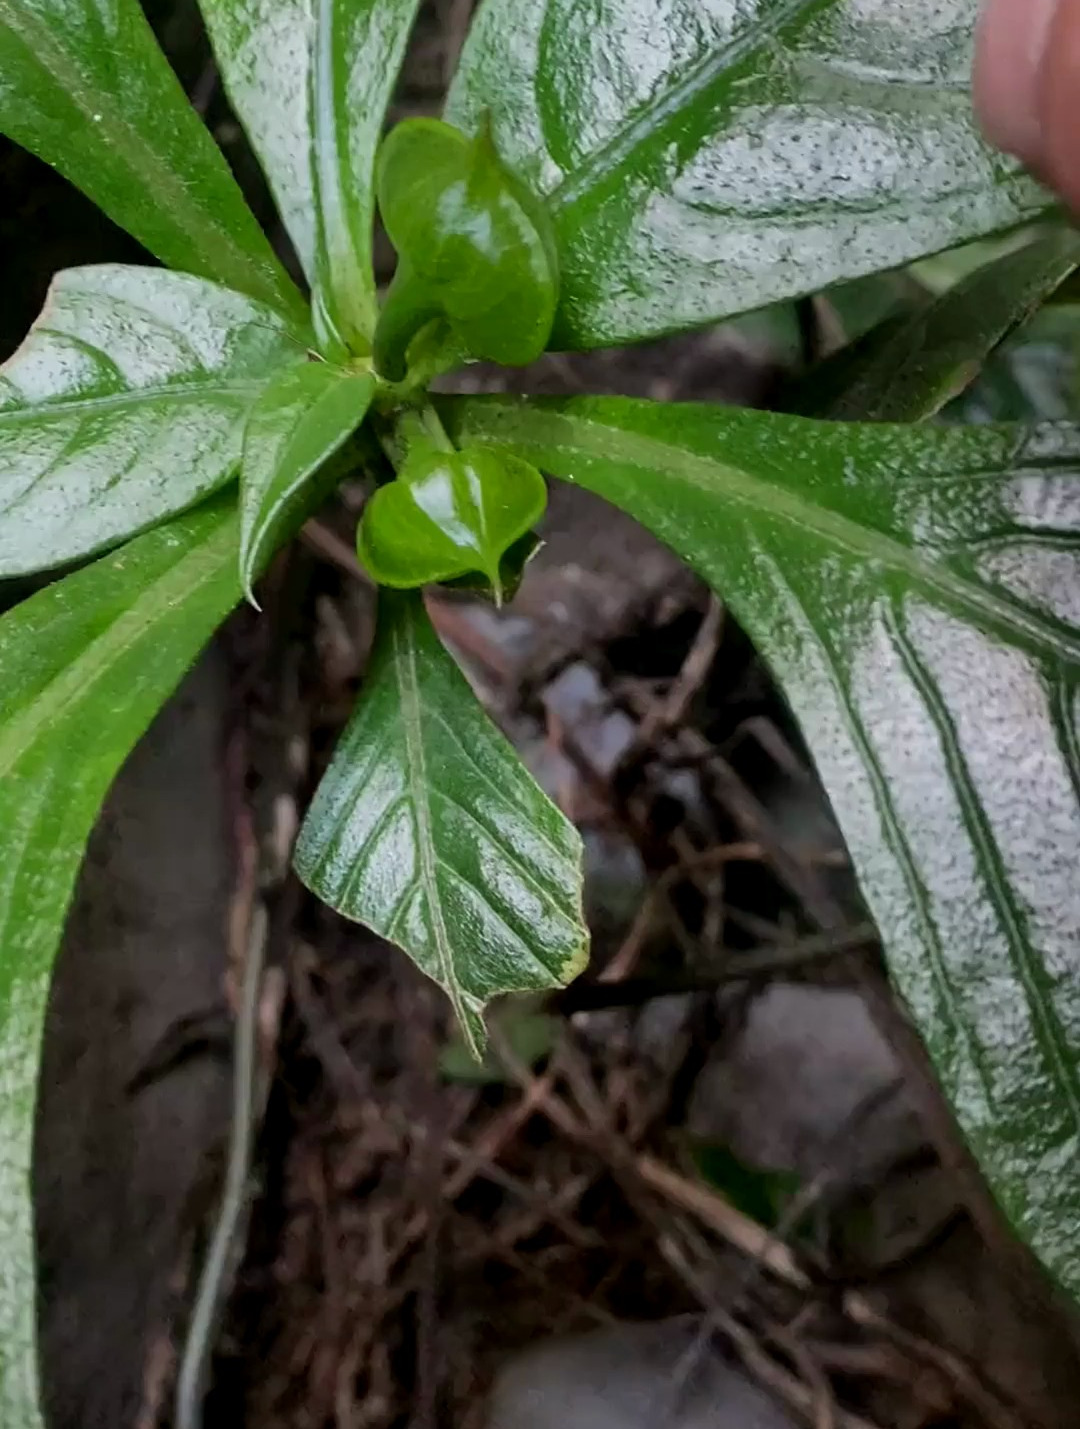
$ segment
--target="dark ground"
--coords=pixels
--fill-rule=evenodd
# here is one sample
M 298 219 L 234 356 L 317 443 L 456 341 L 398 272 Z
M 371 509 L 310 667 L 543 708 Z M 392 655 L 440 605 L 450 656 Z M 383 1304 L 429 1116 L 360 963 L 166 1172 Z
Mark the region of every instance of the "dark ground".
M 1072 1328 L 1037 1271 L 1006 1234 L 963 1155 L 902 1012 L 895 1004 L 839 838 L 787 711 L 761 662 L 729 615 L 648 535 L 591 499 L 567 490 L 554 494 L 544 551 L 508 613 L 441 596 L 431 610 L 489 708 L 587 838 L 594 960 L 583 982 L 546 1002 L 497 1010 L 494 1061 L 483 1083 L 462 1072 L 443 1000 L 399 954 L 284 883 L 271 900 L 270 960 L 259 1002 L 261 1122 L 210 1366 L 205 1429 L 392 1429 L 482 1425 L 489 1385 L 507 1356 L 551 1334 L 693 1312 L 759 1383 L 813 1429 L 1065 1429 L 1076 1422 L 1080 1369 Z M 356 502 L 348 491 L 271 570 L 261 618 L 242 611 L 124 772 L 95 840 L 58 978 L 45 1070 L 38 1162 L 44 1373 L 53 1429 L 148 1429 L 169 1425 L 177 1360 L 194 1336 L 189 1306 L 221 1198 L 230 1038 L 243 977 L 245 917 L 330 752 L 362 679 L 373 602 L 349 555 Z M 534 389 L 626 391 L 767 405 L 795 351 L 788 326 L 746 325 L 590 359 L 552 358 L 526 380 Z M 2 146 L 0 342 L 10 348 L 35 315 L 52 269 L 81 261 L 139 261 L 135 247 L 47 169 Z M 755 1018 L 776 994 L 842 1010 L 809 1036 L 820 1066 L 855 1045 L 851 1009 L 869 1026 L 885 1070 L 875 1083 L 856 1048 L 845 1079 L 861 1087 L 820 1136 L 804 1126 L 751 1167 L 742 1100 L 780 1136 L 799 1063 L 770 1091 Z M 158 5 L 168 47 L 265 215 L 267 202 L 215 84 L 191 4 Z M 460 2 L 426 15 L 400 107 L 430 108 L 464 21 Z

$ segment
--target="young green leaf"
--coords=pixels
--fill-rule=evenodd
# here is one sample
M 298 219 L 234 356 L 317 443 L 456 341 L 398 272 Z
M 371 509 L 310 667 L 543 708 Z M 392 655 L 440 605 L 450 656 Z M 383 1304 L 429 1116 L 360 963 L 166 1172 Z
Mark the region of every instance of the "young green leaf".
M 1038 237 L 967 275 L 951 288 L 898 320 L 889 320 L 869 334 L 850 355 L 845 348 L 810 373 L 791 411 L 838 419 L 915 420 L 930 416 L 974 381 L 990 352 L 1018 325 L 1030 317 L 1080 264 L 1080 234 L 1063 228 Z
M 469 355 L 505 365 L 526 365 L 542 355 L 551 333 L 558 293 L 558 262 L 550 220 L 542 204 L 503 164 L 493 144 L 486 121 L 471 139 L 442 121 L 419 117 L 398 124 L 383 142 L 378 159 L 376 180 L 380 214 L 400 259 L 378 321 L 374 360 L 382 373 L 393 382 L 406 376 L 406 352 L 412 338 L 435 317 L 443 317 Z
M 972 237 L 1013 225 L 1049 202 L 1035 184 L 979 140 L 968 92 L 972 31 L 979 0 L 910 0 L 902 6 L 831 0 L 742 0 L 740 4 L 707 5 L 689 0 L 487 0 L 472 27 L 446 111 L 448 120 L 468 131 L 490 110 L 499 151 L 549 201 L 557 236 L 563 294 L 552 345 L 585 348 L 628 341 L 703 323 L 906 262 Z
M 562 986 L 583 970 L 588 939 L 581 912 L 581 847 L 577 832 L 535 784 L 512 748 L 490 722 L 429 622 L 419 593 L 381 595 L 376 644 L 357 708 L 313 801 L 297 845 L 295 864 L 299 876 L 324 902 L 402 947 L 449 995 L 470 1046 L 478 1055 L 484 1043 L 482 1006 L 500 993 Z
M 725 597 L 777 674 L 806 734 L 882 935 L 893 973 L 911 1008 L 963 1128 L 1007 1213 L 1062 1284 L 1080 1291 L 1080 1187 L 1073 1173 L 1080 1118 L 1080 700 L 1080 428 L 1061 424 L 1031 428 L 824 423 L 709 407 L 604 399 L 535 403 L 472 399 L 446 411 L 456 438 L 499 444 L 612 500 L 665 540 Z
M 51 969 L 85 843 L 109 785 L 127 753 L 239 595 L 235 571 L 236 523 L 229 508 L 218 502 L 177 519 L 46 589 L 0 618 L 0 1001 L 0 1058 L 5 1074 L 0 1107 L 0 1342 L 0 1418 L 7 1429 L 38 1429 L 35 1317 L 34 1237 L 30 1177 L 39 1054 Z
M 369 352 L 377 315 L 372 254 L 374 158 L 391 94 L 419 0 L 200 0 L 226 90 L 264 170 L 313 291 L 321 342 L 329 349 L 342 344 L 359 353 Z
M 240 576 L 245 592 L 251 599 L 254 576 L 280 542 L 283 529 L 295 525 L 295 514 L 299 506 L 309 507 L 316 494 L 311 488 L 333 483 L 340 473 L 326 464 L 362 422 L 376 386 L 372 375 L 339 368 L 323 362 L 308 362 L 285 369 L 263 391 L 250 411 L 244 433 L 240 480 L 241 523 Z
M 425 447 L 411 453 L 398 478 L 377 490 L 365 508 L 358 535 L 358 554 L 372 577 L 381 584 L 405 589 L 481 572 L 501 602 L 503 555 L 537 523 L 546 507 L 546 484 L 536 468 L 514 456 L 472 445 L 463 451 L 445 452 Z
M 184 95 L 135 0 L 0 0 L 0 130 L 61 172 L 166 265 L 219 281 L 300 320 L 305 310 L 301 296 L 281 268 L 215 144 Z
M 51 567 L 92 553 L 196 503 L 233 476 L 239 457 L 243 422 L 253 402 L 276 370 L 303 360 L 302 337 L 266 306 L 204 280 L 151 268 L 103 265 L 64 271 L 53 282 L 42 313 L 17 353 L 0 369 L 0 577 Z

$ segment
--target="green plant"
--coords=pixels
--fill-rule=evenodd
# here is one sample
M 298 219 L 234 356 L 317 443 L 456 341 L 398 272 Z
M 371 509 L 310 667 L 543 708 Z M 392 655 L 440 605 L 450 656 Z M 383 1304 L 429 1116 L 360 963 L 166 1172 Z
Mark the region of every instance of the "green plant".
M 1080 246 L 1032 180 L 981 145 L 964 94 L 976 0 L 872 7 L 841 0 L 754 0 L 725 8 L 678 0 L 487 0 L 473 25 L 441 125 L 424 120 L 394 131 L 376 164 L 384 113 L 418 0 L 202 0 L 221 76 L 269 181 L 312 292 L 310 306 L 284 273 L 131 0 L 0 0 L 0 129 L 60 169 L 167 266 L 78 268 L 58 275 L 41 318 L 0 376 L 0 578 L 79 564 L 0 618 L 0 1021 L 3 1259 L 0 1275 L 0 1404 L 10 1429 L 37 1424 L 29 1161 L 38 1051 L 50 970 L 84 843 L 115 770 L 202 645 L 313 505 L 363 457 L 353 435 L 365 421 L 401 473 L 370 503 L 360 547 L 385 583 L 376 646 L 357 709 L 302 828 L 295 866 L 322 899 L 403 946 L 449 993 L 469 1044 L 481 1047 L 483 1004 L 504 990 L 545 989 L 573 977 L 585 961 L 578 838 L 484 716 L 428 621 L 417 584 L 479 572 L 498 590 L 542 504 L 535 469 L 589 487 L 637 516 L 717 588 L 773 665 L 815 755 L 893 967 L 968 1138 L 1005 1209 L 1062 1284 L 1080 1291 L 1080 985 L 1080 582 L 1080 425 L 1031 421 L 1019 386 L 1003 388 L 1013 424 L 926 423 L 1078 265 Z M 933 289 L 810 373 L 786 415 L 594 397 L 542 401 L 426 398 L 429 379 L 470 354 L 522 363 L 546 347 L 586 349 L 688 328 L 887 269 L 1038 218 L 1042 226 L 965 273 L 939 264 Z M 377 169 L 379 196 L 402 262 L 381 312 L 370 263 Z

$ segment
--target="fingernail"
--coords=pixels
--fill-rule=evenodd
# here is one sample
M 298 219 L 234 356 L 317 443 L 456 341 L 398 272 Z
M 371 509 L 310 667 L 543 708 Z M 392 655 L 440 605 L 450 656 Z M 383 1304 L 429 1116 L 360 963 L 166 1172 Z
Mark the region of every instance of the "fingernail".
M 1039 117 L 1039 78 L 1058 0 L 986 0 L 978 21 L 974 78 L 975 106 L 984 132 L 993 144 L 1031 163 L 1038 159 L 1044 146 Z

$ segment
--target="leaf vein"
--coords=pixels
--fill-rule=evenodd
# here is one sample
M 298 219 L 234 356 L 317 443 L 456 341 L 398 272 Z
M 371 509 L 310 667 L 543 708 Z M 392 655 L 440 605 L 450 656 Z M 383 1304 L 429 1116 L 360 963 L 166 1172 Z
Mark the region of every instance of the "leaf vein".
M 496 797 L 499 803 L 513 815 L 520 816 L 523 811 L 508 796 L 505 789 L 499 786 L 462 739 L 440 710 L 434 708 L 427 710 L 428 718 L 442 729 L 479 777 Z M 547 848 L 550 854 L 559 862 L 565 865 L 572 861 L 567 851 L 555 844 L 546 831 L 535 824 L 531 830 L 532 835 Z
M 944 948 L 930 910 L 928 894 L 902 828 L 893 799 L 861 719 L 852 702 L 839 655 L 830 640 L 810 621 L 804 604 L 771 555 L 765 555 L 775 588 L 781 593 L 781 598 L 802 617 L 798 625 L 802 639 L 813 639 L 830 674 L 841 717 L 867 775 L 873 800 L 881 819 L 883 835 L 904 884 L 938 992 L 938 1002 L 952 1037 L 963 1041 L 969 1061 L 978 1076 L 988 1103 L 992 1100 L 992 1082 L 979 1045 L 954 988 Z
M 534 872 L 527 867 L 505 841 L 493 831 L 467 806 L 437 785 L 432 787 L 432 794 L 460 812 L 485 838 L 522 882 L 528 885 L 542 902 L 548 905 L 551 911 L 558 911 L 560 920 L 572 927 L 572 920 L 566 918 L 556 907 L 551 889 L 543 886 Z
M 556 209 L 568 209 L 615 172 L 665 123 L 691 104 L 711 86 L 717 78 L 771 41 L 782 27 L 819 7 L 823 0 L 776 0 L 769 10 L 730 38 L 727 43 L 707 52 L 678 79 L 636 110 L 607 141 L 589 155 L 550 192 L 549 200 Z
M 492 918 L 504 931 L 507 936 L 535 967 L 539 969 L 547 985 L 554 985 L 555 975 L 518 932 L 514 930 L 495 906 L 486 890 L 464 877 L 456 867 L 440 856 L 435 860 L 451 881 L 468 890 L 489 913 Z
M 429 787 L 424 747 L 423 716 L 415 649 L 417 612 L 413 604 L 401 604 L 401 625 L 395 625 L 392 631 L 394 669 L 401 694 L 402 727 L 406 746 L 406 775 L 410 788 L 410 798 L 416 813 L 417 846 L 423 887 L 428 890 L 428 907 L 440 977 L 453 1005 L 464 1035 L 472 1042 L 473 1037 L 456 976 L 452 946 L 446 926 L 438 891 L 436 865 L 438 854 L 434 844 L 430 807 L 427 801 Z
M 886 619 L 900 658 L 937 731 L 966 826 L 978 860 L 987 892 L 1006 940 L 1012 965 L 1022 986 L 1043 1053 L 1065 1095 L 1075 1131 L 1080 1138 L 1080 1075 L 1070 1059 L 1068 1041 L 1052 1002 L 1039 985 L 1039 968 L 1022 926 L 1022 917 L 1009 884 L 1000 847 L 980 800 L 950 712 L 934 680 L 917 651 L 896 610 L 890 608 Z

